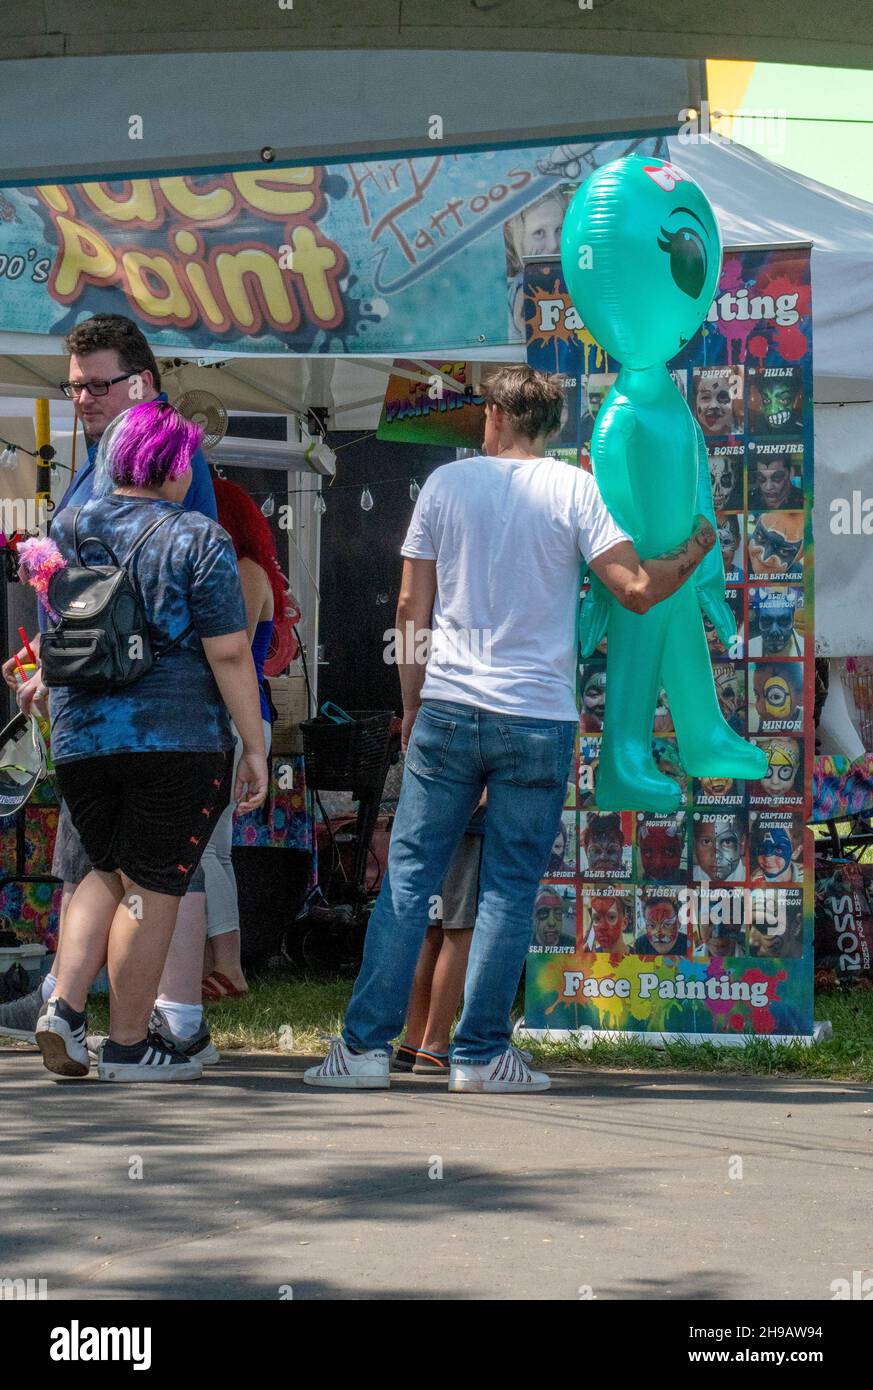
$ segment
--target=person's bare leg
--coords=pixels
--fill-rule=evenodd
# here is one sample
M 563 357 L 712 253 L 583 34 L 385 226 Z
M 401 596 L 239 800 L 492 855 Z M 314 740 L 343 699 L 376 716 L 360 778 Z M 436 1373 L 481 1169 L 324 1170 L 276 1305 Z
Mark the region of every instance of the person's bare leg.
M 404 1036 L 404 1047 L 417 1050 L 422 1045 L 422 1040 L 425 1035 L 430 1007 L 432 983 L 444 936 L 441 926 L 429 925 L 421 949 L 411 990 Z
M 124 892 L 111 923 L 107 957 L 110 991 L 110 1036 L 113 1041 L 125 1045 L 138 1043 L 147 1037 L 148 1023 L 178 915 L 181 898 L 148 890 L 123 875 Z
M 239 930 L 230 930 L 209 937 L 212 961 L 209 973 L 218 972 L 222 974 L 240 991 L 247 991 L 247 984 L 241 963 L 241 935 Z
M 202 973 L 207 922 L 205 893 L 189 891 L 180 901 L 176 925 L 159 985 L 158 998 L 179 1003 L 200 1005 L 202 998 Z
M 64 918 L 64 951 L 62 963 L 54 970 L 57 983 L 54 993 L 77 1011 L 84 1011 L 89 989 L 106 960 L 111 925 L 124 893 L 121 877 L 118 873 L 92 870 L 77 887 L 68 902 Z
M 430 994 L 430 1005 L 423 1040 L 418 1046 L 422 1049 L 430 1052 L 443 1053 L 448 1051 L 451 1028 L 462 997 L 473 931 L 473 927 L 453 929 L 444 932 L 442 946 L 436 962 Z

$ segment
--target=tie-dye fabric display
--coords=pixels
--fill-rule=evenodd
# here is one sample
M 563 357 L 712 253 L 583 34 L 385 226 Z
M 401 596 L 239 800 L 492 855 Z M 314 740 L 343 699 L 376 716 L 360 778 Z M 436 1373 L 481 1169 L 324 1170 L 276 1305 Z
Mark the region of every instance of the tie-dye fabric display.
M 684 793 L 676 815 L 604 811 L 597 806 L 597 773 L 608 688 L 602 647 L 579 666 L 580 735 L 574 767 L 575 795 L 567 798 L 555 849 L 536 904 L 526 976 L 525 1022 L 529 1029 L 558 1031 L 582 1028 L 639 1035 L 808 1037 L 812 1034 L 814 857 L 809 829 L 814 741 L 812 540 L 811 519 L 813 465 L 810 250 L 801 247 L 726 252 L 714 303 L 700 332 L 671 364 L 671 374 L 702 432 L 729 605 L 737 635 L 725 644 L 704 619 L 718 702 L 728 725 L 766 751 L 769 771 L 759 781 L 688 777 L 680 760 L 670 707 L 662 690 L 653 713 L 653 749 L 659 769 L 675 777 Z M 537 257 L 526 263 L 523 302 L 530 365 L 579 380 L 579 462 L 590 469 L 588 445 L 597 414 L 606 407 L 621 364 L 599 348 L 572 308 L 557 257 Z M 817 763 L 816 811 L 873 806 L 873 770 L 866 764 L 840 769 L 834 759 Z M 561 457 L 575 462 L 572 443 L 564 433 Z M 562 847 L 574 844 L 574 816 L 577 872 Z

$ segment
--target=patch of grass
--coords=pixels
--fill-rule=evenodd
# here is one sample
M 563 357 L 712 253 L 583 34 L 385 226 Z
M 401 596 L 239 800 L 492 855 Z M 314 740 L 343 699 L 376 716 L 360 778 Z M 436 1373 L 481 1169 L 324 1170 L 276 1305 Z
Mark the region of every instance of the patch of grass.
M 834 1037 L 811 1047 L 794 1044 L 773 1045 L 764 1038 L 751 1039 L 744 1047 L 719 1047 L 709 1043 L 672 1042 L 659 1049 L 637 1041 L 597 1042 L 588 1050 L 573 1042 L 527 1043 L 535 1064 L 551 1071 L 574 1067 L 632 1070 L 682 1070 L 728 1074 L 779 1075 L 873 1083 L 873 991 L 829 992 L 816 996 L 815 1018 L 831 1020 Z M 206 1016 L 216 1044 L 222 1052 L 288 1050 L 286 1037 L 280 1041 L 280 1030 L 289 1025 L 293 1031 L 293 1052 L 314 1055 L 326 1053 L 325 1036 L 337 1034 L 354 982 L 345 978 L 323 979 L 302 977 L 281 971 L 249 976 L 249 993 L 241 1000 L 206 1005 Z M 108 1029 L 107 997 L 97 995 L 89 1000 L 89 1029 L 96 1032 Z

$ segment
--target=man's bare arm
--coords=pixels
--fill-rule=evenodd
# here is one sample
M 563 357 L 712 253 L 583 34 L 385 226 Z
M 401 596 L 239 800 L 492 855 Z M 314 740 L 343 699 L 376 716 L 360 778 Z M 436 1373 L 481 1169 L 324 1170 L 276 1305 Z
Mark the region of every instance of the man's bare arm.
M 686 540 L 672 550 L 643 562 L 630 541 L 621 542 L 603 553 L 590 563 L 590 568 L 623 606 L 633 612 L 643 614 L 676 591 L 694 571 L 716 543 L 715 530 L 705 517 L 697 516 L 692 534 Z
M 436 594 L 436 562 L 432 560 L 404 558 L 403 568 L 395 621 L 399 634 L 398 651 L 398 666 L 404 712 L 404 745 L 421 702 L 420 693 L 424 679 L 426 662 L 425 655 L 432 627 L 433 607 Z

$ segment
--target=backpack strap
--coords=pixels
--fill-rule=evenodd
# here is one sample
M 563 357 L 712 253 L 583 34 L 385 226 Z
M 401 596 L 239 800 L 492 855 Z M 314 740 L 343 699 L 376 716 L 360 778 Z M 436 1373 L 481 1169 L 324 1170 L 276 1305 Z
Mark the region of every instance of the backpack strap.
M 131 559 L 160 526 L 167 522 L 176 520 L 184 514 L 181 509 L 177 512 L 166 513 L 150 525 L 136 541 L 128 552 L 124 562 L 125 568 L 129 566 Z M 194 624 L 192 620 L 185 629 L 167 644 L 154 652 L 154 658 L 156 662 L 163 656 L 181 644 L 194 630 Z
M 111 546 L 103 540 L 95 536 L 87 536 L 80 539 L 78 535 L 78 525 L 82 507 L 76 507 L 73 512 L 73 518 L 72 541 L 76 563 L 80 566 L 87 569 L 93 568 L 83 561 L 80 554 L 80 548 L 89 542 L 101 546 L 111 558 L 114 565 L 118 568 L 118 560 Z

